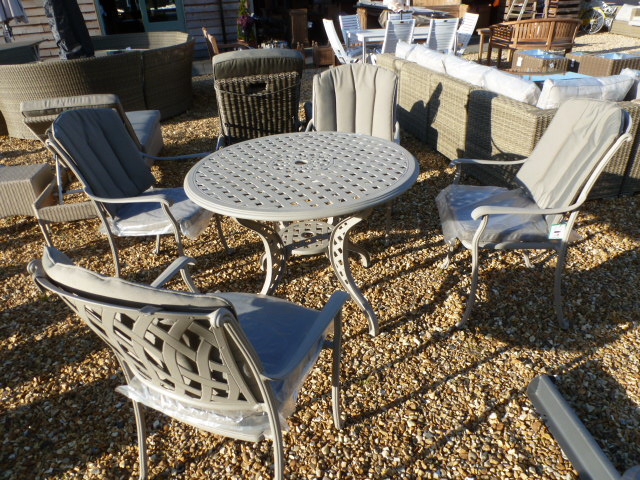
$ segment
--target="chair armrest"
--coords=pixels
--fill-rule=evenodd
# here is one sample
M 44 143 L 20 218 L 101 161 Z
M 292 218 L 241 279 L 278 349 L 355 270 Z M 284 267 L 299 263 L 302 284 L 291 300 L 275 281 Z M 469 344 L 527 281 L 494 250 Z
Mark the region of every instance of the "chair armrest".
M 314 326 L 304 340 L 298 347 L 286 366 L 280 370 L 275 372 L 264 372 L 263 377 L 269 380 L 280 380 L 286 377 L 291 371 L 297 367 L 307 354 L 309 350 L 318 340 L 331 324 L 335 317 L 339 314 L 344 303 L 349 299 L 349 295 L 343 291 L 337 291 L 332 295 L 319 314 Z
M 166 157 L 167 156 L 162 157 L 154 156 L 143 153 L 143 157 L 151 159 L 155 161 L 174 160 L 190 159 L 195 158 L 203 158 L 211 154 L 213 152 L 200 152 L 202 153 L 189 154 L 176 156 Z
M 578 203 L 569 206 L 551 209 L 544 209 L 532 207 L 512 207 L 490 206 L 481 206 L 474 209 L 471 213 L 471 217 L 475 220 L 487 215 L 510 214 L 544 215 L 556 215 L 570 212 L 578 208 L 582 203 Z
M 183 269 L 189 265 L 195 265 L 195 260 L 191 257 L 185 256 L 181 256 L 173 261 L 150 285 L 152 287 L 157 288 L 161 287 Z
M 506 160 L 489 160 L 475 159 L 463 158 L 459 158 L 451 161 L 448 167 L 452 167 L 465 164 L 476 165 L 493 165 L 497 166 L 504 165 L 515 165 L 524 163 L 528 159 Z
M 311 118 L 308 123 L 306 127 L 305 132 L 315 131 L 314 125 L 313 118 Z
M 104 203 L 114 203 L 118 204 L 123 203 L 159 203 L 170 207 L 174 201 L 162 193 L 157 193 L 153 191 L 148 192 L 144 192 L 139 196 L 133 197 L 111 198 L 99 197 L 85 190 L 87 194 L 94 200 Z

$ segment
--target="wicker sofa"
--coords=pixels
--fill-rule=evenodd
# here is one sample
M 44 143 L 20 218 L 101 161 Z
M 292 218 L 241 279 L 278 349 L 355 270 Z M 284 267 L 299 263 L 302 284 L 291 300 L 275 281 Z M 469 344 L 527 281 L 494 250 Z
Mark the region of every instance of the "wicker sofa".
M 399 76 L 398 118 L 401 128 L 448 158 L 513 159 L 526 157 L 530 154 L 555 114 L 556 110 L 545 110 L 489 91 L 443 73 L 439 73 L 391 54 L 384 54 L 377 57 L 378 65 L 394 70 Z M 624 145 L 608 165 L 591 192 L 590 198 L 601 198 L 640 193 L 640 160 L 638 127 L 640 123 L 640 101 L 619 102 L 633 117 L 634 142 Z M 513 186 L 513 177 L 518 167 L 509 168 L 481 167 L 475 166 L 467 171 L 483 183 L 504 186 Z
M 130 52 L 72 60 L 54 60 L 20 64 L 0 65 L 0 134 L 8 134 L 13 137 L 30 139 L 34 136 L 23 123 L 19 107 L 20 102 L 48 98 L 104 93 L 117 94 L 126 111 L 137 110 L 160 110 L 162 120 L 188 110 L 192 101 L 191 75 L 194 39 L 184 32 L 150 32 L 91 37 L 96 50 L 119 50 L 131 48 Z

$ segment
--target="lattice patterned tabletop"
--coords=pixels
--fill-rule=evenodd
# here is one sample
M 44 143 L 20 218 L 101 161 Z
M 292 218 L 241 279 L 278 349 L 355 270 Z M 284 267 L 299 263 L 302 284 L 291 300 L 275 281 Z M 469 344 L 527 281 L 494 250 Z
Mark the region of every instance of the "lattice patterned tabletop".
M 382 204 L 403 193 L 415 183 L 419 171 L 416 159 L 406 150 L 393 142 L 364 135 L 333 132 L 304 132 L 263 137 L 243 142 L 221 149 L 202 160 L 191 169 L 185 179 L 185 192 L 195 203 L 214 212 L 236 218 L 271 221 L 294 221 L 346 215 Z

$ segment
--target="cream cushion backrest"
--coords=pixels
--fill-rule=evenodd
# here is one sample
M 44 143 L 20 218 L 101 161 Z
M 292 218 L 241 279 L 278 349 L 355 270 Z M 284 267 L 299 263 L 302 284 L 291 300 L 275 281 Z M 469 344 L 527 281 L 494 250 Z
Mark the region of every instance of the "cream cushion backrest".
M 315 76 L 313 80 L 313 118 L 314 126 L 317 131 L 334 131 L 365 134 L 393 141 L 394 135 L 397 83 L 397 77 L 395 73 L 381 67 L 365 64 L 347 64 L 326 71 Z
M 618 137 L 623 129 L 624 118 L 622 109 L 614 103 L 605 101 L 573 98 L 563 103 L 545 132 L 529 157 L 517 173 L 516 178 L 540 208 L 554 208 L 569 205 L 576 197 L 580 189 L 604 154 Z
M 427 48 L 422 45 L 418 45 L 410 55 L 410 59 L 419 65 L 439 73 L 445 73 L 444 59 L 446 55 L 436 51 Z
M 130 282 L 121 278 L 107 277 L 75 265 L 65 254 L 52 247 L 45 247 L 42 262 L 42 267 L 49 278 L 54 282 L 69 291 L 74 292 L 95 300 L 111 302 L 115 300 L 132 307 L 138 307 L 149 305 L 175 311 L 181 307 L 191 310 L 195 309 L 205 312 L 212 312 L 218 308 L 228 308 L 233 311 L 231 304 L 222 298 L 208 294 L 200 294 L 162 289 Z
M 621 75 L 615 75 L 606 77 L 597 77 L 570 79 L 549 79 L 545 80 L 540 97 L 537 104 L 538 108 L 545 109 L 549 109 L 558 108 L 563 101 L 572 98 L 588 98 L 613 101 L 622 101 L 625 97 L 633 84 L 634 80 L 630 77 Z
M 633 83 L 626 96 L 623 100 L 631 100 L 640 99 L 640 89 L 638 88 L 640 81 L 640 70 L 625 68 L 620 72 L 620 76 L 621 75 L 629 77 L 633 79 Z
M 484 88 L 492 92 L 535 106 L 539 99 L 541 93 L 540 89 L 534 82 L 526 80 L 519 76 L 510 74 L 492 68 L 483 75 Z
M 395 54 L 397 58 L 406 59 L 410 54 L 418 45 L 411 43 L 411 44 L 401 40 L 397 42 Z
M 479 87 L 484 87 L 484 76 L 490 71 L 495 70 L 490 67 L 478 64 L 477 63 L 462 59 L 450 54 L 449 55 L 445 55 L 444 62 L 446 74 L 458 79 Z

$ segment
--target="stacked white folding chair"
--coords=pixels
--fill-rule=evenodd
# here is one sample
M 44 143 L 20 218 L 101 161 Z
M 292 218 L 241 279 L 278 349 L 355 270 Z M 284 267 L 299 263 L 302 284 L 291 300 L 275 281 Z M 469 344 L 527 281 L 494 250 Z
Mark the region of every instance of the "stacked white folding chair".
M 361 48 L 357 49 L 351 49 L 345 50 L 337 34 L 333 20 L 329 19 L 322 19 L 327 37 L 335 55 L 342 64 L 354 63 L 360 60 L 362 52 Z
M 455 55 L 462 55 L 466 49 L 473 34 L 479 18 L 479 14 L 469 13 L 465 13 L 461 23 L 457 31 L 456 45 L 455 50 Z
M 426 44 L 428 48 L 444 53 L 453 53 L 455 50 L 456 35 L 458 23 L 458 18 L 447 18 L 445 19 L 433 19 L 430 24 L 429 34 Z
M 344 42 L 347 49 L 351 47 L 354 42 L 352 37 L 350 36 L 350 32 L 354 32 L 362 29 L 359 15 L 356 14 L 352 15 L 340 15 L 339 18 L 340 25 Z
M 403 41 L 408 43 L 412 43 L 415 24 L 415 19 L 410 19 L 408 20 L 389 20 L 386 27 L 384 41 L 380 53 L 395 53 L 396 46 L 399 41 Z

